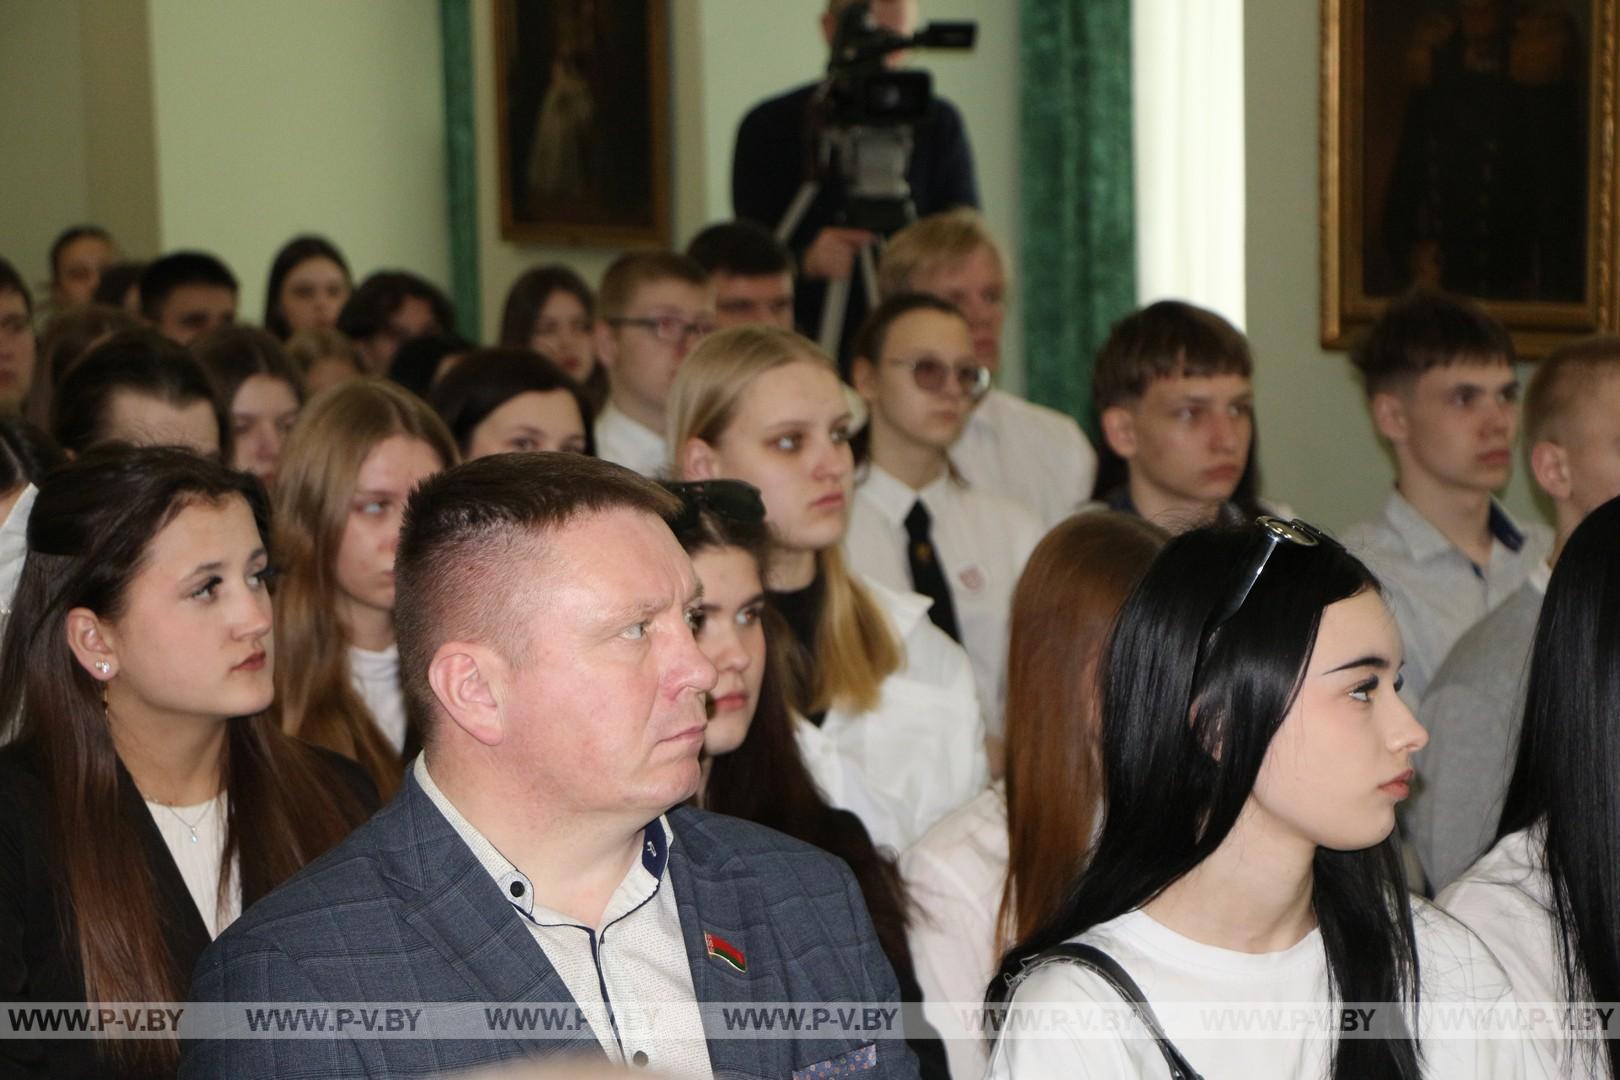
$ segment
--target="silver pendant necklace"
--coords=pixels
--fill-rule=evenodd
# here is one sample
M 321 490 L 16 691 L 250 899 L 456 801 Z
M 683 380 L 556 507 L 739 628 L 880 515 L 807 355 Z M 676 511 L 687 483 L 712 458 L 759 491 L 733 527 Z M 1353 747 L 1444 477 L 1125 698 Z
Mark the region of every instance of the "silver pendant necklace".
M 159 804 L 188 830 L 190 837 L 190 842 L 195 843 L 200 842 L 197 830 L 212 810 L 216 802 L 210 801 L 203 809 L 195 823 L 189 821 L 173 807 L 166 804 Z

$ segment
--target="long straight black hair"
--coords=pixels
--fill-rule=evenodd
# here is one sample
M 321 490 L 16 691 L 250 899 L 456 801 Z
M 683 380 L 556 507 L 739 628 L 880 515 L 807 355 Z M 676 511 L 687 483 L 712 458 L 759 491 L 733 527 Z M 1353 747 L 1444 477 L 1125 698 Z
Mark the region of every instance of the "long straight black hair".
M 1574 532 L 1558 558 L 1539 617 L 1533 648 L 1517 759 L 1496 838 L 1545 823 L 1544 864 L 1551 884 L 1564 990 L 1570 1002 L 1620 999 L 1620 758 L 1620 499 L 1613 499 L 1592 512 Z M 1603 1040 L 1608 1076 L 1620 1076 L 1620 1040 Z
M 1379 586 L 1364 565 L 1329 538 L 1313 547 L 1280 542 L 1239 610 L 1218 628 L 1211 625 L 1233 598 L 1266 541 L 1257 526 L 1197 528 L 1171 541 L 1124 604 L 1103 660 L 1101 756 L 1107 809 L 1096 847 L 1064 905 L 1050 923 L 1011 950 L 989 992 L 995 1000 L 1031 956 L 1097 925 L 1141 907 L 1207 859 L 1221 845 L 1248 801 L 1271 741 L 1295 699 L 1327 606 Z M 1369 849 L 1343 852 L 1319 847 L 1314 860 L 1312 904 L 1322 936 L 1333 991 L 1341 1001 L 1414 1001 L 1419 990 L 1415 938 L 1398 849 L 1392 837 Z M 1417 1077 L 1419 1048 L 1409 1034 L 1416 1018 L 1404 1016 L 1405 1029 L 1392 1038 L 1340 1040 L 1334 1050 L 1333 1077 Z

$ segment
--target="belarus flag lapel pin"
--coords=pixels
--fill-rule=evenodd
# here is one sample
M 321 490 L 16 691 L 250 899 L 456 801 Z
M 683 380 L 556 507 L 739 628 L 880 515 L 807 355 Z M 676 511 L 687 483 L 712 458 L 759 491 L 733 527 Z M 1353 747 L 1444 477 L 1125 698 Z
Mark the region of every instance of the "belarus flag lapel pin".
M 743 952 L 724 939 L 709 932 L 704 932 L 704 941 L 709 956 L 725 963 L 740 973 L 747 973 L 747 962 Z

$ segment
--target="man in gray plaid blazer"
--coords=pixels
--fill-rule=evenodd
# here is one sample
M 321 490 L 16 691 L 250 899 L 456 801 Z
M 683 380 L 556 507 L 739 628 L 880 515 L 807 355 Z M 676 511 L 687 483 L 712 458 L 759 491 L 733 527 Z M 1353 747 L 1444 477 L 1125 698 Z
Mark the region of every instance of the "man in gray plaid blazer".
M 689 620 L 701 593 L 689 560 L 662 521 L 678 504 L 664 489 L 618 467 L 576 455 L 536 454 L 482 458 L 430 479 L 411 497 L 397 553 L 395 614 L 405 692 L 425 744 L 393 802 L 342 844 L 250 909 L 202 955 L 192 985 L 193 1002 L 280 1003 L 280 1011 L 243 1007 L 233 1039 L 188 1029 L 181 1077 L 423 1077 L 514 1058 L 571 1055 L 643 1067 L 674 1077 L 916 1077 L 918 1068 L 895 1018 L 898 990 L 852 875 L 838 859 L 764 828 L 681 805 L 695 790 L 712 666 L 695 645 Z

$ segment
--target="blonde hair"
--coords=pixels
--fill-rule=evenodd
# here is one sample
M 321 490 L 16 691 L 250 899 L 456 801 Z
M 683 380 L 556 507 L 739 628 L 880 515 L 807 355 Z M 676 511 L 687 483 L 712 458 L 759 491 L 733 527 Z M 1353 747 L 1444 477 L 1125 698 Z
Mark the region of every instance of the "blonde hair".
M 458 462 L 456 446 L 441 420 L 419 399 L 394 383 L 370 376 L 335 386 L 306 405 L 288 439 L 279 463 L 274 499 L 273 550 L 284 571 L 276 597 L 275 644 L 276 706 L 283 731 L 352 758 L 365 768 L 385 800 L 401 783 L 401 763 L 350 680 L 347 639 L 334 602 L 339 590 L 334 571 L 358 474 L 372 448 L 393 435 L 405 435 L 428 443 L 446 468 Z
M 916 276 L 963 260 L 982 247 L 987 247 L 1001 261 L 1001 252 L 982 215 L 972 208 L 962 207 L 920 219 L 896 233 L 886 244 L 877 271 L 879 293 L 882 299 L 917 290 L 912 283 Z
M 855 712 L 868 712 L 879 704 L 882 682 L 904 663 L 904 651 L 881 608 L 845 564 L 840 544 L 834 544 L 816 553 L 817 576 L 823 584 L 824 599 L 816 631 L 816 657 L 801 657 L 803 670 L 814 672 L 812 685 L 797 687 L 795 706 L 806 712 L 820 712 L 836 706 Z M 761 374 L 801 361 L 820 366 L 836 378 L 836 364 L 813 343 L 789 331 L 767 326 L 744 326 L 711 334 L 682 363 L 667 402 L 668 431 L 676 475 L 680 476 L 682 449 L 694 437 L 717 448 L 733 420 L 742 396 Z

